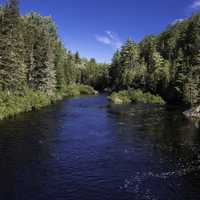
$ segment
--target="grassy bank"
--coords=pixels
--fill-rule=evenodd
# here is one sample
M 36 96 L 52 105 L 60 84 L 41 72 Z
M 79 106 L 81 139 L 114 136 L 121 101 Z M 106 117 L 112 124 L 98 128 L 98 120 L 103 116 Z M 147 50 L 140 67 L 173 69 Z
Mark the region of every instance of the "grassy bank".
M 112 93 L 109 97 L 108 97 L 111 102 L 115 104 L 123 104 L 136 103 L 140 102 L 141 103 L 154 104 L 158 104 L 162 105 L 166 103 L 165 102 L 160 96 L 156 95 L 154 95 L 150 93 L 149 92 L 145 93 L 140 90 L 133 90 L 134 89 L 127 91 L 128 90 L 121 91 L 117 93 L 117 92 Z
M 50 104 L 58 100 L 60 100 L 66 97 L 72 97 L 82 95 L 94 95 L 98 93 L 92 88 L 93 87 L 82 85 L 71 85 L 67 87 L 61 92 L 57 92 L 55 95 L 51 96 L 43 92 L 30 90 L 25 91 L 23 94 L 16 94 L 9 92 L 0 92 L 0 120 L 4 119 L 5 118 L 12 117 L 20 113 L 27 112 L 34 110 L 37 110 Z
M 82 95 L 96 95 L 99 93 L 91 87 L 91 86 L 79 84 L 80 85 L 76 84 L 78 85 L 73 84 L 75 85 L 70 85 L 68 86 L 60 92 L 61 94 L 61 96 L 68 97 L 74 97 Z

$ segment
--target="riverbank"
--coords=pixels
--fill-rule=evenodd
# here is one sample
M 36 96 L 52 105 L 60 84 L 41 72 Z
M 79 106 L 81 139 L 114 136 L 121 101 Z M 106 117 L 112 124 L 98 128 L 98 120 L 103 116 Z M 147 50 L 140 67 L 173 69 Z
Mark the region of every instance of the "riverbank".
M 83 95 L 95 95 L 99 93 L 92 88 L 92 87 L 85 85 L 69 85 L 63 90 L 59 92 L 57 92 L 53 95 L 49 95 L 46 93 L 39 91 L 27 90 L 22 93 L 24 94 L 16 94 L 9 92 L 0 92 L 0 120 L 4 119 L 5 118 L 12 117 L 20 113 L 27 112 L 34 110 L 38 110 L 53 103 L 54 103 L 59 100 L 62 100 L 63 98 L 72 97 Z

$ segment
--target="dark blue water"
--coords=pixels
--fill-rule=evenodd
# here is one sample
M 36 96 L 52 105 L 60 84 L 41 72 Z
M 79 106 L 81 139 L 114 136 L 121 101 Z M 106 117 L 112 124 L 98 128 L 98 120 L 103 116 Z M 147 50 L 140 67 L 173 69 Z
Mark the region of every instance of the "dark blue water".
M 39 111 L 21 115 L 13 119 L 0 122 L 0 200 L 133 200 L 196 200 L 200 199 L 200 131 L 190 122 L 176 108 L 145 105 L 111 106 L 103 95 L 95 97 L 84 97 L 67 100 Z

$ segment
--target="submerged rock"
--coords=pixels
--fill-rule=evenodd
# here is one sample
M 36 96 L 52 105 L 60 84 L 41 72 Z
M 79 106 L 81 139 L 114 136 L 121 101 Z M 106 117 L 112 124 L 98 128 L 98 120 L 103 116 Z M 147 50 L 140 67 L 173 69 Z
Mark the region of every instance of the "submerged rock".
M 185 115 L 185 116 L 189 118 L 200 119 L 200 106 L 196 106 L 198 107 L 192 108 L 182 113 Z

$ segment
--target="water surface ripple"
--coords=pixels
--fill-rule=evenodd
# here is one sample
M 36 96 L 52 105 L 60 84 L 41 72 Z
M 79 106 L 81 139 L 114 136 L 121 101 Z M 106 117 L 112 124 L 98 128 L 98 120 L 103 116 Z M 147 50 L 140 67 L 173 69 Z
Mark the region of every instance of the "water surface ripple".
M 200 131 L 190 122 L 184 118 L 179 110 L 173 107 L 164 107 L 149 105 L 133 105 L 119 106 L 109 105 L 105 95 L 91 97 L 84 97 L 69 99 L 39 111 L 20 115 L 13 119 L 5 120 L 0 122 L 0 200 L 119 200 L 200 200 Z

